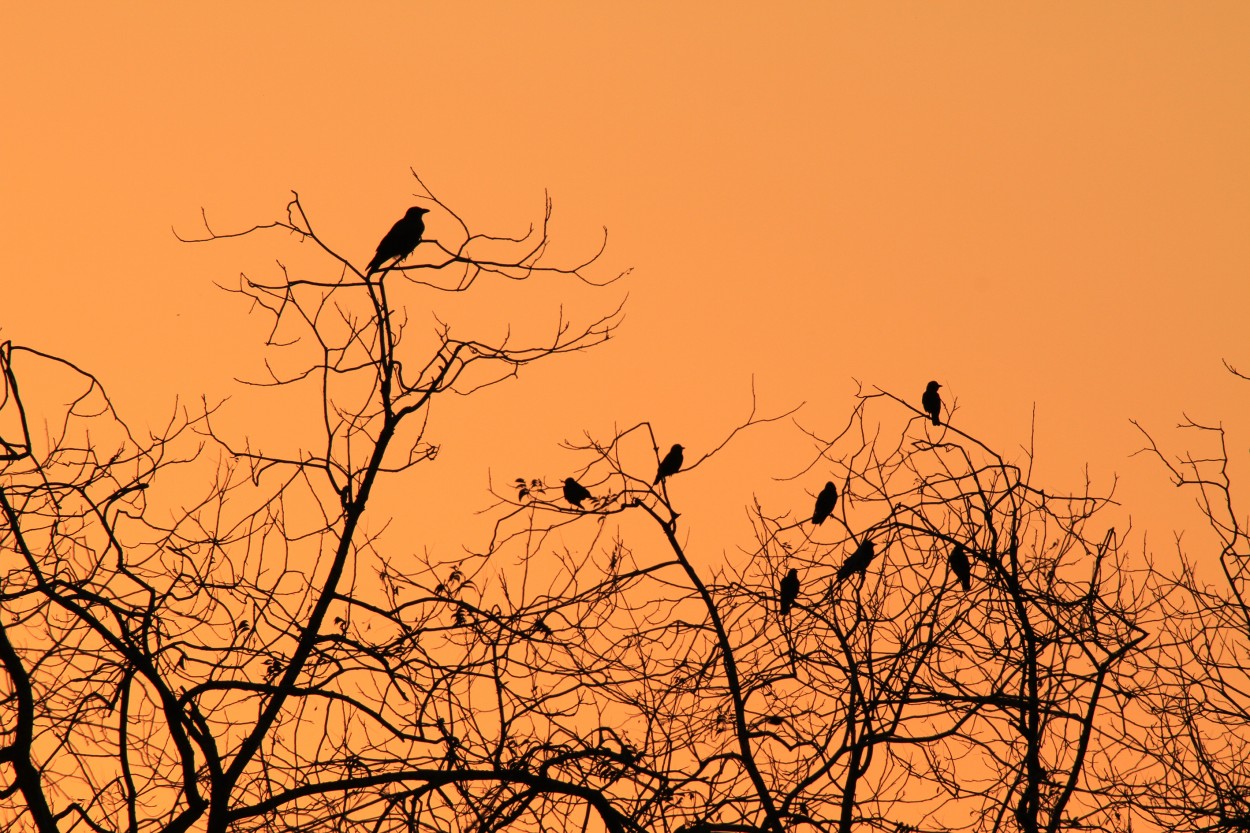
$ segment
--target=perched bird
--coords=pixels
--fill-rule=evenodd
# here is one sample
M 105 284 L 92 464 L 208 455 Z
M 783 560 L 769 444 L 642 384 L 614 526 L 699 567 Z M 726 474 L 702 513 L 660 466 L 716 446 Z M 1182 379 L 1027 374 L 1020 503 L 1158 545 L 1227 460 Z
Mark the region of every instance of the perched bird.
M 812 518 L 813 524 L 819 525 L 830 516 L 835 506 L 838 495 L 834 483 L 829 480 L 817 497 Z
M 840 581 L 844 580 L 857 573 L 864 574 L 875 556 L 875 544 L 870 540 L 865 540 L 845 561 L 838 571 L 837 576 Z
M 948 556 L 948 566 L 960 582 L 964 591 L 969 591 L 971 587 L 971 565 L 963 545 L 957 543 Z
M 376 252 L 368 267 L 367 274 L 378 271 L 385 262 L 392 259 L 402 261 L 410 255 L 421 241 L 425 228 L 423 217 L 429 210 L 419 207 L 411 207 L 404 217 L 394 224 L 390 231 L 384 236 L 378 245 Z
M 563 495 L 566 501 L 580 509 L 583 501 L 592 497 L 591 493 L 583 486 L 571 477 L 567 477 L 564 482 L 563 487 Z
M 924 410 L 931 418 L 932 424 L 936 426 L 941 425 L 940 418 L 940 413 L 942 405 L 942 401 L 940 396 L 937 391 L 941 386 L 937 381 L 930 381 L 927 385 L 924 393 L 922 396 L 922 406 Z
M 778 594 L 780 615 L 787 616 L 798 596 L 800 587 L 800 582 L 796 568 L 791 568 L 785 577 L 781 580 Z
M 681 468 L 683 464 L 683 447 L 679 444 L 674 444 L 670 450 L 660 463 L 655 477 L 654 484 L 658 484 L 666 478 L 678 472 Z

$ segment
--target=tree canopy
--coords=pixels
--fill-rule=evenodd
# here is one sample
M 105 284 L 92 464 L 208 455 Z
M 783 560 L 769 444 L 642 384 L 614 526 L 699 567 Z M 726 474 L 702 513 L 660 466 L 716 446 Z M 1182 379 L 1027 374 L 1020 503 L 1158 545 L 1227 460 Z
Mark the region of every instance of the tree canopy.
M 959 410 L 932 397 L 863 384 L 838 426 L 808 427 L 797 410 L 756 405 L 741 420 L 681 439 L 645 420 L 553 449 L 551 468 L 484 491 L 493 533 L 452 559 L 393 548 L 379 532 L 378 495 L 401 492 L 440 451 L 428 410 L 442 396 L 470 396 L 560 354 L 589 351 L 619 331 L 620 306 L 571 316 L 555 308 L 547 339 L 481 334 L 441 319 L 421 330 L 410 312 L 494 279 L 528 284 L 559 279 L 602 288 L 620 276 L 600 274 L 598 241 L 583 262 L 557 262 L 549 255 L 551 202 L 526 236 L 480 233 L 417 179 L 422 217 L 438 225 L 378 251 L 367 267 L 328 246 L 295 195 L 280 220 L 221 237 L 287 234 L 318 252 L 322 271 L 244 276 L 231 289 L 269 323 L 264 378 L 250 381 L 303 426 L 281 450 L 219 429 L 220 404 L 182 411 L 155 435 L 138 434 L 88 367 L 28 345 L 0 345 L 0 667 L 0 818 L 31 831 L 399 831 L 604 830 L 613 833 L 745 833 L 749 831 L 1250 830 L 1250 698 L 1244 662 L 1250 642 L 1245 520 L 1236 507 L 1224 427 L 1189 424 L 1215 449 L 1173 460 L 1144 430 L 1147 449 L 1182 488 L 1193 489 L 1223 546 L 1215 573 L 1189 559 L 1171 573 L 1132 551 L 1103 517 L 1113 499 L 1094 490 L 1065 495 L 1034 479 L 1032 449 L 1004 454 L 962 428 Z M 786 504 L 746 506 L 753 535 L 724 555 L 694 554 L 684 506 L 699 470 L 763 424 L 798 433 L 811 449 L 801 471 L 775 473 L 793 492 Z

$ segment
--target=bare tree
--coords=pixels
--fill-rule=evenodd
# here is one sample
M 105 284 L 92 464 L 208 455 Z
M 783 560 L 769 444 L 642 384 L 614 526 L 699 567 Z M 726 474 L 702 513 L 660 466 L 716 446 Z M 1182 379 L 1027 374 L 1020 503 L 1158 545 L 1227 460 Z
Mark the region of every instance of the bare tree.
M 576 470 L 537 473 L 495 486 L 497 520 L 486 545 L 449 559 L 396 548 L 379 507 L 387 491 L 411 482 L 439 449 L 428 430 L 430 405 L 445 393 L 472 394 L 553 356 L 593 348 L 616 329 L 619 308 L 575 326 L 554 310 L 546 339 L 468 331 L 448 315 L 423 332 L 408 313 L 445 294 L 468 294 L 484 280 L 591 280 L 596 258 L 568 267 L 548 263 L 549 202 L 540 225 L 517 237 L 480 235 L 418 180 L 420 207 L 365 271 L 324 242 L 295 196 L 282 220 L 233 234 L 208 231 L 202 241 L 280 233 L 312 254 L 260 281 L 244 275 L 231 290 L 269 323 L 264 377 L 251 384 L 287 414 L 291 434 L 262 444 L 228 434 L 220 406 L 176 415 L 157 436 L 135 437 L 94 376 L 66 361 L 14 344 L 0 349 L 0 500 L 3 573 L 0 602 L 0 812 L 32 831 L 401 831 L 602 830 L 612 833 L 718 833 L 1113 830 L 1124 826 L 1125 756 L 1150 765 L 1127 720 L 1148 721 L 1137 673 L 1151 665 L 1142 618 L 1158 600 L 1101 517 L 1111 495 L 1053 493 L 1033 481 L 1031 449 L 1010 460 L 968 432 L 953 399 L 939 420 L 883 389 L 862 390 L 840 430 L 806 428 L 793 413 L 749 414 L 715 439 L 685 438 L 684 449 L 647 421 L 569 445 Z M 785 506 L 749 506 L 753 533 L 728 557 L 693 546 L 685 508 L 691 476 L 749 429 L 790 424 L 812 451 L 775 474 L 794 489 Z M 829 482 L 838 496 L 813 524 L 813 501 Z M 1201 772 L 1222 787 L 1240 784 L 1221 762 Z M 1232 558 L 1244 526 L 1236 526 L 1225 552 Z M 1156 819 L 1174 792 L 1159 788 Z
M 475 581 L 461 569 L 422 574 L 376 548 L 384 519 L 364 523 L 373 495 L 408 476 L 439 449 L 426 433 L 429 404 L 444 393 L 469 394 L 556 355 L 588 349 L 608 338 L 619 321 L 619 309 L 576 325 L 554 311 L 548 337 L 527 344 L 510 334 L 477 338 L 442 320 L 425 334 L 412 324 L 405 309 L 438 293 L 466 293 L 485 276 L 515 281 L 561 278 L 597 285 L 588 272 L 598 255 L 568 267 L 547 262 L 549 200 L 539 225 L 516 237 L 479 234 L 417 179 L 422 203 L 450 234 L 422 241 L 410 258 L 370 275 L 324 242 L 295 195 L 283 220 L 230 235 L 209 230 L 202 241 L 279 232 L 312 247 L 320 265 L 258 281 L 245 275 L 233 290 L 271 323 L 265 378 L 254 383 L 290 414 L 287 448 L 259 448 L 218 431 L 218 408 L 177 416 L 157 436 L 135 437 L 96 378 L 70 362 L 10 343 L 0 349 L 0 498 L 3 581 L 0 591 L 0 816 L 36 831 L 444 829 L 449 813 L 465 826 L 500 827 L 552 794 L 600 815 L 607 829 L 624 829 L 614 810 L 581 781 L 515 755 L 506 744 L 465 754 L 479 701 L 505 673 L 494 654 L 511 639 L 542 650 L 531 613 L 497 613 L 475 602 Z M 524 707 L 543 715 L 544 696 L 531 691 Z
M 1194 436 L 1203 450 L 1174 456 L 1163 451 L 1146 429 L 1134 422 L 1148 442 L 1143 452 L 1162 462 L 1175 486 L 1191 491 L 1210 531 L 1199 548 L 1191 549 L 1178 537 L 1179 566 L 1174 573 L 1157 572 L 1155 589 L 1163 614 L 1141 707 L 1146 711 L 1125 738 L 1141 758 L 1132 779 L 1125 779 L 1125 800 L 1149 820 L 1169 830 L 1218 831 L 1250 831 L 1250 649 L 1250 524 L 1234 495 L 1234 469 L 1243 462 L 1230 457 L 1228 432 L 1223 424 L 1202 424 L 1186 416 L 1178 428 Z M 1227 369 L 1242 382 L 1250 379 L 1230 365 Z
M 1030 482 L 1031 457 L 1014 464 L 954 426 L 935 427 L 899 398 L 880 391 L 863 395 L 844 429 L 832 438 L 808 431 L 817 452 L 793 481 L 836 482 L 839 500 L 830 522 L 811 525 L 813 489 L 778 513 L 754 506 L 756 536 L 742 560 L 700 569 L 708 557 L 689 553 L 673 476 L 653 484 L 662 447 L 649 423 L 573 447 L 588 457 L 578 476 L 597 498 L 584 514 L 537 481 L 523 479 L 493 549 L 498 555 L 520 549 L 521 560 L 562 557 L 562 584 L 547 593 L 616 601 L 599 605 L 589 630 L 585 619 L 565 620 L 557 640 L 578 654 L 553 672 L 596 681 L 577 703 L 578 713 L 612 714 L 629 739 L 633 764 L 653 780 L 616 787 L 634 795 L 645 785 L 653 797 L 626 814 L 644 828 L 732 833 L 808 826 L 821 830 L 1056 830 L 1111 827 L 1114 812 L 1104 765 L 1118 754 L 1098 725 L 1119 709 L 1117 674 L 1145 637 L 1133 620 L 1141 593 L 1131 586 L 1115 531 L 1095 528 L 1106 497 L 1049 494 Z M 791 612 L 779 613 L 778 584 L 791 567 L 801 573 L 801 593 Z M 956 546 L 971 560 L 970 590 L 947 567 Z M 883 403 L 908 417 L 898 428 L 887 428 L 869 413 Z M 724 442 L 702 456 L 686 455 L 685 472 L 718 453 Z M 752 414 L 729 435 L 765 420 Z

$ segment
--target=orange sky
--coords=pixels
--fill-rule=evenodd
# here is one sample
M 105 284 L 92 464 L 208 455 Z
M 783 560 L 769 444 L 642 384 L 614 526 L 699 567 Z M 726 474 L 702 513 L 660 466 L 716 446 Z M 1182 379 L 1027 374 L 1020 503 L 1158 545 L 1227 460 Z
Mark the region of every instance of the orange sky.
M 538 217 L 545 187 L 555 200 L 557 243 L 573 257 L 594 250 L 601 225 L 611 230 L 603 274 L 634 267 L 631 277 L 598 297 L 568 288 L 570 310 L 590 316 L 630 294 L 621 337 L 591 354 L 555 362 L 512 384 L 434 414 L 443 456 L 411 482 L 414 501 L 433 515 L 486 506 L 485 477 L 562 476 L 581 462 L 556 447 L 559 440 L 651 419 L 661 437 L 701 453 L 746 414 L 752 377 L 767 412 L 807 402 L 800 420 L 816 429 L 844 422 L 856 378 L 916 399 L 929 377 L 960 403 L 959 425 L 1009 453 L 1026 441 L 1035 405 L 1041 474 L 1048 488 L 1079 488 L 1086 462 L 1097 488 L 1121 475 L 1120 494 L 1162 550 L 1187 498 L 1168 488 L 1158 467 L 1127 456 L 1140 445 L 1129 417 L 1166 432 L 1182 415 L 1244 428 L 1250 389 L 1223 371 L 1221 358 L 1250 372 L 1250 7 L 1244 3 L 792 3 L 764 16 L 759 3 L 603 4 L 228 3 L 10 4 L 0 20 L 0 247 L 0 337 L 61 354 L 93 368 L 135 420 L 162 423 L 175 395 L 230 394 L 232 377 L 256 370 L 258 325 L 212 284 L 270 269 L 292 241 L 185 246 L 169 230 L 195 233 L 201 206 L 222 230 L 275 219 L 294 188 L 326 238 L 364 264 L 382 234 L 413 201 L 410 166 L 478 229 L 516 232 Z M 791 430 L 760 433 L 686 480 L 696 534 L 715 549 L 734 545 L 714 527 L 765 487 L 784 497 L 822 483 L 768 485 L 767 477 L 792 475 L 810 456 Z M 478 302 L 513 311 L 540 332 L 551 326 L 559 292 L 527 307 L 516 287 L 480 287 Z M 239 417 L 262 433 L 265 414 Z

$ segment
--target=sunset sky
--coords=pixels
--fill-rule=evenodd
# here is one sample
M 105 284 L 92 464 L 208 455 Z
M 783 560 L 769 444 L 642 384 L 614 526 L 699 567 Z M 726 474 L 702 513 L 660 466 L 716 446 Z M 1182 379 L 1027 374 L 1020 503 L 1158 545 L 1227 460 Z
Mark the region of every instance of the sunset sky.
M 1227 426 L 1245 477 L 1250 385 L 1230 377 L 1220 360 L 1250 371 L 1250 4 L 1228 3 L 786 3 L 532 3 L 9 4 L 0 17 L 0 247 L 0 337 L 70 358 L 94 371 L 137 425 L 162 424 L 177 398 L 226 397 L 260 367 L 261 323 L 219 289 L 241 273 L 270 277 L 295 244 L 287 237 L 187 246 L 173 235 L 202 235 L 201 210 L 223 232 L 277 219 L 294 189 L 324 237 L 362 266 L 417 191 L 410 167 L 478 230 L 515 234 L 540 218 L 545 190 L 554 200 L 556 253 L 574 259 L 595 251 L 606 225 L 609 245 L 595 275 L 631 274 L 599 293 L 555 280 L 532 290 L 483 282 L 472 301 L 515 317 L 518 332 L 549 333 L 560 303 L 584 320 L 628 298 L 624 325 L 612 342 L 435 413 L 431 429 L 445 453 L 413 478 L 410 495 L 428 518 L 487 507 L 486 478 L 561 477 L 583 463 L 557 443 L 651 419 L 661 439 L 703 453 L 748 413 L 753 378 L 761 411 L 775 413 L 805 402 L 798 421 L 821 431 L 844 423 L 858 380 L 918 401 L 926 380 L 939 379 L 960 427 L 1010 454 L 1029 442 L 1033 418 L 1041 481 L 1054 490 L 1082 488 L 1087 463 L 1095 491 L 1113 485 L 1156 551 L 1168 551 L 1172 528 L 1192 519 L 1156 464 L 1129 455 L 1142 445 L 1129 419 L 1154 428 L 1178 450 L 1187 440 L 1171 431 L 1182 416 Z M 704 510 L 690 519 L 711 548 L 732 547 L 713 530 L 719 512 L 736 524 L 755 491 L 806 505 L 825 478 L 781 484 L 812 456 L 793 427 L 753 434 L 678 484 Z M 263 435 L 269 412 L 236 417 Z M 426 221 L 433 237 L 452 228 L 437 212 Z M 413 309 L 414 328 L 434 323 Z

